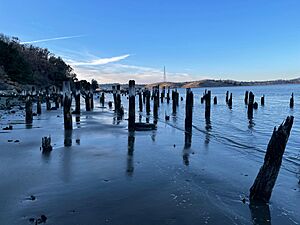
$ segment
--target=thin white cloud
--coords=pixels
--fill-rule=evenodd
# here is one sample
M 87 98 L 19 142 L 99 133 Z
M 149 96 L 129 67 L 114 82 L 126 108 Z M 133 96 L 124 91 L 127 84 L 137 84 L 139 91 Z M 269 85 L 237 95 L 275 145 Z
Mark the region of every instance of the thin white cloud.
M 106 58 L 101 58 L 85 62 L 81 62 L 69 60 L 70 65 L 73 66 L 90 66 L 103 65 L 114 62 L 117 62 L 127 58 L 131 55 L 127 54 L 125 55 L 118 56 L 114 57 Z
M 85 35 L 76 35 L 74 36 L 67 36 L 59 37 L 44 39 L 30 41 L 20 42 L 20 44 L 29 44 L 38 43 L 52 41 L 61 40 L 70 39 L 82 37 Z

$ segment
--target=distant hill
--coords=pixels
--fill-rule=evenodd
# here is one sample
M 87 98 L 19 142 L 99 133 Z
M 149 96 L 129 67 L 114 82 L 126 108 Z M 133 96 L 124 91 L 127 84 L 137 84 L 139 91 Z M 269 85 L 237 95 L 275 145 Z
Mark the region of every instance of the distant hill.
M 249 82 L 244 81 L 224 80 L 205 79 L 203 80 L 187 82 L 162 82 L 150 84 L 145 85 L 145 87 L 150 88 L 154 86 L 158 85 L 161 87 L 166 86 L 166 87 L 170 86 L 172 88 L 190 88 L 211 87 L 217 87 L 238 86 L 249 86 L 268 85 L 289 84 L 300 84 L 300 78 L 296 78 L 296 79 L 285 80 L 279 79 L 281 80 L 265 81 L 247 81 Z

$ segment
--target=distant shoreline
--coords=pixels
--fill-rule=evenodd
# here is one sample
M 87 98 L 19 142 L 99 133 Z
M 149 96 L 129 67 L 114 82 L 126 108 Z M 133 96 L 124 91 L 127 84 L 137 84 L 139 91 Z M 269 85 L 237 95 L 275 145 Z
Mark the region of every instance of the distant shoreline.
M 161 87 L 166 86 L 164 87 L 177 88 L 195 88 L 216 87 L 227 87 L 248 86 L 254 86 L 275 85 L 281 85 L 296 84 L 300 84 L 300 78 L 296 78 L 296 79 L 285 80 L 279 79 L 281 80 L 263 81 L 246 81 L 224 80 L 220 80 L 208 79 L 195 81 L 185 82 L 160 82 L 148 84 L 136 84 L 137 87 L 144 88 L 142 87 L 149 88 L 159 85 Z M 110 83 L 106 84 L 99 84 L 99 87 L 103 88 L 107 88 L 119 83 Z M 128 84 L 119 84 L 123 87 L 129 86 L 128 85 Z

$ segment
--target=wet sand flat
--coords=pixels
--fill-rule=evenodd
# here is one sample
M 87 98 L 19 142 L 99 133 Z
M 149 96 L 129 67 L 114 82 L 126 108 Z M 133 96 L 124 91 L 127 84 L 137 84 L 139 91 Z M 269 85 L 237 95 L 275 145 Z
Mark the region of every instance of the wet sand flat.
M 233 150 L 229 147 L 221 144 L 207 133 L 196 133 L 192 135 L 192 143 L 190 147 L 185 144 L 185 132 L 160 120 L 156 131 L 137 132 L 131 133 L 127 131 L 127 120 L 122 120 L 117 124 L 112 110 L 96 108 L 91 112 L 83 112 L 80 117 L 80 122 L 76 123 L 73 115 L 74 128 L 72 132 L 64 132 L 61 110 L 46 112 L 34 119 L 33 127 L 26 127 L 24 123 L 14 124 L 13 131 L 1 131 L 0 136 L 1 149 L 0 154 L 1 161 L 0 168 L 1 181 L 0 186 L 0 224 L 30 224 L 30 218 L 38 218 L 45 214 L 47 218 L 46 224 L 187 224 L 298 224 L 300 220 L 299 198 L 300 194 L 296 178 L 285 169 L 280 172 L 269 207 L 257 210 L 250 210 L 247 196 L 264 158 L 252 158 L 249 154 Z M 52 139 L 53 151 L 46 155 L 40 151 L 41 137 L 49 135 Z M 255 223 L 261 220 L 265 223 Z M 29 197 L 34 196 L 34 201 Z M 241 201 L 245 198 L 246 202 Z

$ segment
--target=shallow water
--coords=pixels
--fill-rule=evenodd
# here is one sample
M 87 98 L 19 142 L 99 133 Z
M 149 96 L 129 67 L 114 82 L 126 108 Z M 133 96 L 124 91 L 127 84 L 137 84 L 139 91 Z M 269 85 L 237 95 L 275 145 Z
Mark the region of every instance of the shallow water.
M 195 98 L 191 144 L 187 144 L 184 129 L 184 102 L 180 102 L 178 113 L 167 122 L 164 121 L 164 113 L 169 114 L 172 105 L 160 104 L 160 117 L 157 131 L 128 133 L 126 120 L 117 121 L 112 110 L 100 108 L 96 98 L 94 112 L 82 112 L 77 123 L 73 115 L 73 132 L 64 132 L 62 114 L 61 110 L 46 112 L 44 108 L 41 116 L 34 118 L 33 127 L 28 127 L 23 123 L 24 119 L 23 114 L 2 116 L 1 124 L 3 128 L 8 122 L 13 123 L 14 130 L 0 133 L 0 157 L 2 161 L 0 165 L 0 174 L 2 179 L 0 185 L 0 224 L 30 224 L 29 219 L 38 217 L 43 214 L 48 218 L 46 224 L 205 224 L 300 224 L 299 202 L 300 198 L 300 189 L 298 184 L 299 168 L 298 111 L 299 105 L 297 101 L 300 85 L 285 86 L 212 88 L 212 96 L 217 95 L 219 104 L 212 107 L 211 129 L 207 130 L 204 118 L 204 105 L 200 105 L 200 97 L 205 89 L 193 89 Z M 279 125 L 285 117 L 291 114 L 295 116 L 295 121 L 286 150 L 282 167 L 269 206 L 256 208 L 250 207 L 247 197 L 252 184 L 262 163 L 266 147 L 275 125 Z M 244 93 L 245 89 L 253 91 L 256 96 L 265 95 L 265 106 L 254 113 L 254 126 L 250 128 L 244 103 Z M 51 134 L 54 150 L 47 155 L 40 153 L 41 138 Z M 225 93 L 227 89 L 233 93 L 233 110 L 228 109 L 225 103 Z M 289 108 L 289 98 L 292 91 L 295 95 L 295 107 L 292 112 Z M 123 96 L 122 100 L 126 113 L 127 99 Z M 29 195 L 34 195 L 36 200 L 28 200 Z M 21 142 L 6 142 L 10 139 Z M 184 98 L 185 90 L 180 90 Z M 113 98 L 107 95 L 107 101 Z M 245 196 L 246 203 L 241 202 Z M 140 113 L 136 113 L 137 121 Z M 280 96 L 277 90 L 282 90 Z

